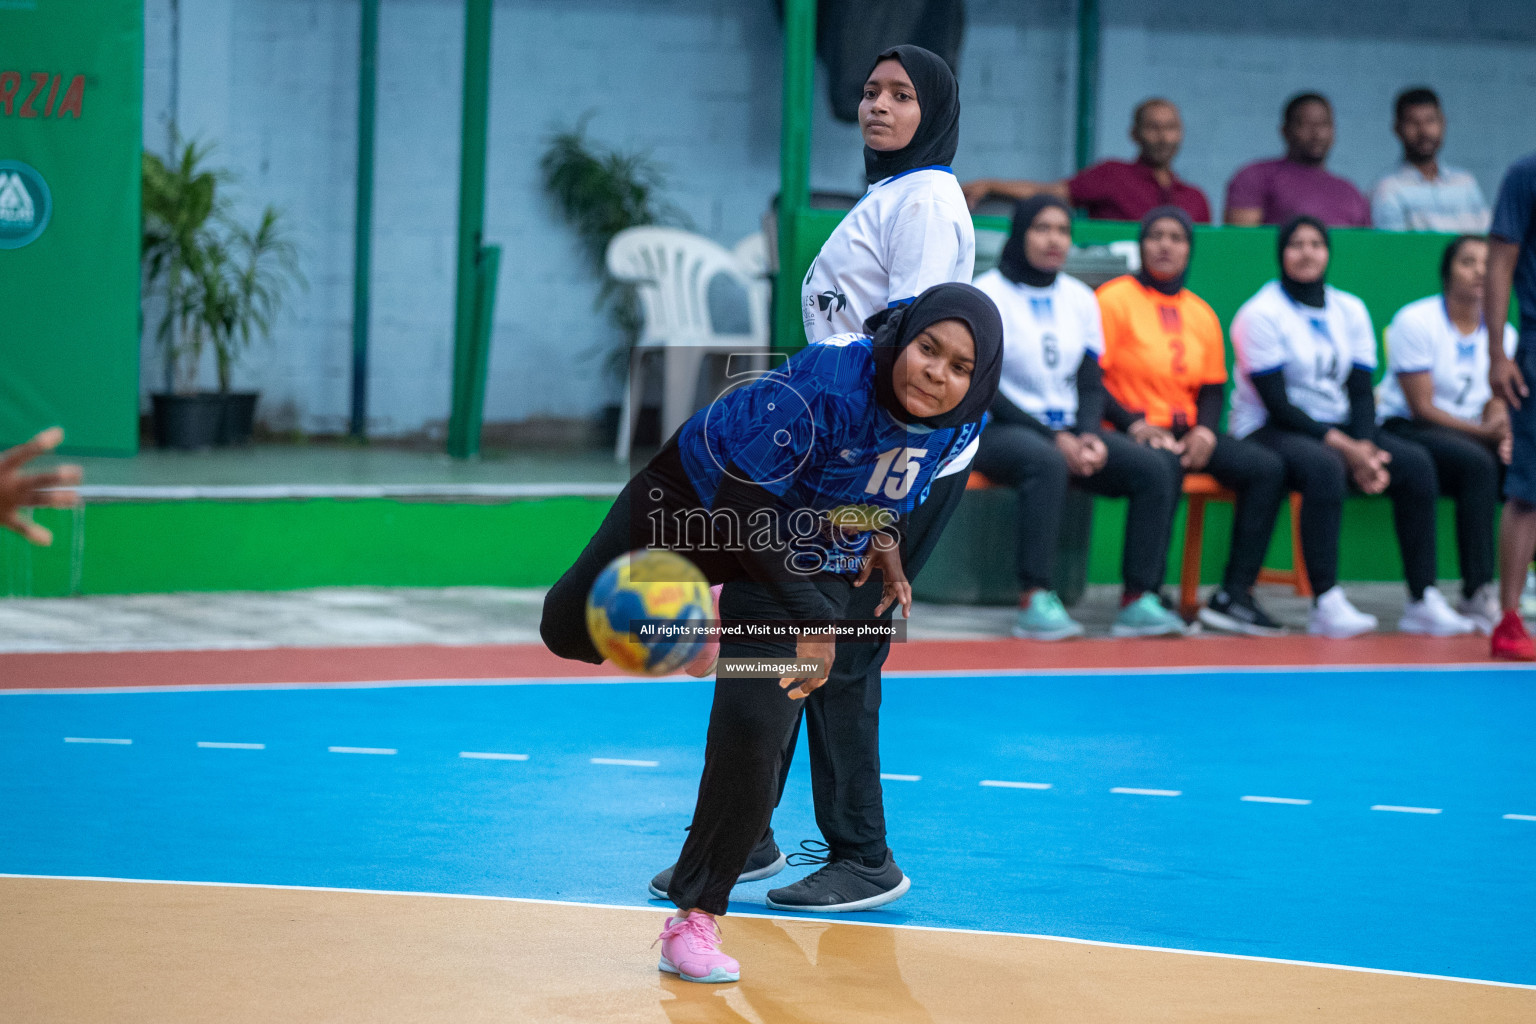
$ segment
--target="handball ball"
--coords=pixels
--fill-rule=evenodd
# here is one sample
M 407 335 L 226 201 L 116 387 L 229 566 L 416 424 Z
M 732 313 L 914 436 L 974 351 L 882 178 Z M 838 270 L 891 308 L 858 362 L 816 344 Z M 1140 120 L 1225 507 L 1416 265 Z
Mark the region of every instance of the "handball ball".
M 596 579 L 587 601 L 586 615 L 589 634 L 598 651 L 619 670 L 637 675 L 665 675 L 679 671 L 698 655 L 708 640 L 702 636 L 665 636 L 643 640 L 628 634 L 633 621 L 645 619 L 705 625 L 713 616 L 713 600 L 707 579 L 691 561 L 673 552 L 647 549 L 627 553 L 613 560 Z

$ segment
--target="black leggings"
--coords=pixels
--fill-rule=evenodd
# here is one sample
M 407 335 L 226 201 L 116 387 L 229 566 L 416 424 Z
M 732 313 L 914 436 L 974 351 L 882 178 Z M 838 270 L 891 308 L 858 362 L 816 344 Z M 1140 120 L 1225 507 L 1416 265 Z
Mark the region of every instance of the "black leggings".
M 1386 421 L 1384 429 L 1423 446 L 1434 462 L 1441 495 L 1453 498 L 1455 503 L 1457 540 L 1463 595 L 1469 598 L 1482 586 L 1493 581 L 1495 520 L 1503 467 L 1493 450 L 1465 433 L 1441 426 L 1394 417 Z
M 1208 474 L 1236 494 L 1230 550 L 1223 583 L 1223 588 L 1233 595 L 1246 594 L 1252 589 L 1260 572 L 1280 507 L 1286 495 L 1284 463 L 1277 454 L 1254 442 L 1218 433 L 1216 445 L 1205 468 L 1199 471 Z
M 729 894 L 757 842 L 767 832 L 780 791 L 784 757 L 804 704 L 780 688 L 778 676 L 716 679 L 703 767 L 694 814 L 668 890 L 668 898 L 681 909 L 699 909 L 718 915 L 726 913 Z M 720 598 L 720 618 L 723 623 L 784 619 L 790 617 L 762 583 L 743 580 L 726 583 Z M 720 645 L 720 658 L 787 658 L 795 654 L 794 642 L 759 638 L 743 639 L 725 638 Z M 850 577 L 822 575 L 813 580 L 839 616 L 844 615 L 852 589 Z
M 1250 435 L 1250 439 L 1277 452 L 1285 463 L 1287 488 L 1302 493 L 1300 530 L 1304 557 L 1313 594 L 1321 595 L 1336 586 L 1343 503 L 1347 492 L 1355 487 L 1343 457 L 1320 440 L 1267 425 Z M 1379 431 L 1371 440 L 1391 455 L 1389 484 L 1386 493 L 1392 502 L 1395 531 L 1411 598 L 1416 602 L 1436 579 L 1435 500 L 1438 488 L 1434 463 L 1423 447 L 1389 432 Z
M 677 906 L 724 914 L 730 891 L 759 838 L 765 834 L 782 789 L 802 710 L 808 712 L 818 823 L 842 856 L 880 856 L 886 844 L 878 755 L 879 671 L 890 645 L 841 643 L 827 683 L 804 701 L 790 699 L 774 677 L 733 678 L 715 683 L 705 758 L 692 825 L 673 874 L 669 896 Z M 667 446 L 626 486 L 579 558 L 546 595 L 540 632 L 547 646 L 563 658 L 601 663 L 585 628 L 585 601 L 593 582 L 610 560 L 627 551 L 650 545 L 650 512 L 670 512 L 697 502 L 674 446 Z M 713 583 L 724 583 L 719 611 L 722 622 L 790 619 L 765 586 L 746 578 L 733 557 L 694 549 L 688 555 Z M 963 490 L 965 473 L 936 482 L 927 500 L 909 524 L 903 550 L 913 551 L 909 576 L 921 566 Z M 812 579 L 839 614 L 870 618 L 881 593 L 878 577 L 855 592 L 848 577 L 824 575 Z M 726 639 L 721 644 L 720 657 L 787 657 L 795 654 L 792 642 Z M 854 593 L 860 605 L 849 608 Z
M 546 593 L 540 627 L 541 639 L 552 652 L 563 658 L 599 665 L 604 659 L 592 643 L 586 625 L 585 606 L 593 584 L 610 561 L 631 550 L 664 546 L 652 533 L 655 522 L 675 522 L 674 513 L 700 505 L 696 491 L 688 478 L 675 443 L 669 442 L 622 490 L 577 560 Z M 713 585 L 746 577 L 736 556 L 724 550 L 711 551 L 704 545 L 691 545 L 687 555 Z
M 998 483 L 1018 490 L 1017 535 L 1017 572 L 1021 590 L 1049 589 L 1052 584 L 1066 490 L 1071 485 L 1097 495 L 1129 498 L 1121 576 L 1127 593 L 1157 592 L 1165 579 L 1172 523 L 1181 488 L 1182 471 L 1174 454 L 1141 445 L 1122 434 L 1107 431 L 1102 437 L 1109 453 L 1105 466 L 1091 477 L 1071 477 L 1065 459 L 1051 438 L 1020 424 L 992 424 L 983 434 L 975 462 L 977 470 Z
M 880 672 L 891 648 L 889 639 L 839 643 L 827 682 L 803 701 L 816 822 L 830 849 L 831 860 L 858 859 L 875 865 L 884 860 L 887 849 L 879 750 L 879 714 L 882 696 Z M 908 579 L 915 581 L 964 493 L 968 473 L 962 471 L 935 481 L 927 499 L 910 514 L 902 540 L 902 563 Z M 872 620 L 882 592 L 878 575 L 862 588 L 853 588 L 846 614 L 850 620 Z M 779 794 L 781 800 L 799 732 L 798 724 L 791 733 L 782 759 Z M 890 619 L 896 610 L 893 606 L 880 617 Z

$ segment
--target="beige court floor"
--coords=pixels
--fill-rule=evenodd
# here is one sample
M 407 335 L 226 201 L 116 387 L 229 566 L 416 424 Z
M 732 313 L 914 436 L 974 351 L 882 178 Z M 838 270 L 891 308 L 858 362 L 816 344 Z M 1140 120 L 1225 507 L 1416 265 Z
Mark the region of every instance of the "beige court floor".
M 739 917 L 724 920 L 727 949 L 743 962 L 743 982 L 709 987 L 659 974 L 651 944 L 663 913 L 500 900 L 282 889 L 41 879 L 0 879 L 0 1020 L 12 1024 L 171 1022 L 658 1022 L 662 1024 L 834 1024 L 1007 1021 L 1040 1024 L 1276 1022 L 1530 1024 L 1536 1020 L 1536 990 L 1008 936 Z

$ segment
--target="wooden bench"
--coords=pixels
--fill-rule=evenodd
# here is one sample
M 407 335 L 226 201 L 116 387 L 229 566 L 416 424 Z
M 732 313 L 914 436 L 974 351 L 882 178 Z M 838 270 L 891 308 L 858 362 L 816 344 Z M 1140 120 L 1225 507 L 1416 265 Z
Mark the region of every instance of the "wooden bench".
M 1188 502 L 1180 576 L 1180 610 L 1186 619 L 1192 619 L 1199 609 L 1198 589 L 1200 581 L 1205 512 L 1206 505 L 1212 501 L 1235 503 L 1236 495 L 1206 473 L 1185 474 L 1183 482 L 1183 492 Z M 1258 582 L 1291 585 L 1298 596 L 1312 597 L 1302 551 L 1300 532 L 1301 494 L 1293 492 L 1289 496 L 1290 530 L 1292 568 L 1287 570 L 1261 568 Z
M 1193 619 L 1199 608 L 1199 594 L 1206 506 L 1212 501 L 1234 503 L 1237 495 L 1223 487 L 1211 476 L 1201 473 L 1185 474 L 1182 490 L 1188 502 L 1180 571 L 1180 612 L 1187 619 Z M 1302 495 L 1293 492 L 1289 498 L 1292 569 L 1261 568 L 1258 582 L 1291 585 L 1298 596 L 1312 597 L 1301 548 L 1299 519 Z M 973 470 L 967 479 L 967 491 L 998 487 L 982 473 Z

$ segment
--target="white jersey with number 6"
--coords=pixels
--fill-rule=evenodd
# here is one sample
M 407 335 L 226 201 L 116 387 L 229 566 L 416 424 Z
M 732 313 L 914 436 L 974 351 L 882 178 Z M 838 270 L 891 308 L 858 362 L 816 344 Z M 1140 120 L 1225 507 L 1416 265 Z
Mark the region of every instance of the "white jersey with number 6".
M 1234 436 L 1244 437 L 1268 423 L 1268 411 L 1251 383 L 1251 377 L 1282 371 L 1289 402 L 1321 424 L 1342 425 L 1348 420 L 1350 411 L 1346 383 L 1354 366 L 1374 370 L 1377 362 L 1375 338 L 1368 311 L 1359 297 L 1326 285 L 1324 307 L 1317 308 L 1297 303 L 1286 294 L 1278 281 L 1270 281 L 1241 307 L 1232 321 L 1231 334 L 1239 370 L 1231 396 L 1229 430 Z
M 975 244 L 973 223 L 963 194 L 953 173 L 948 167 L 925 167 L 899 174 L 873 184 L 825 242 L 802 282 L 801 308 L 807 342 L 815 343 L 839 333 L 862 331 L 864 320 L 880 310 L 909 301 L 934 284 L 970 281 L 974 270 Z
M 1100 309 L 1094 292 L 1084 283 L 1061 272 L 1049 287 L 1041 288 L 1015 283 L 994 268 L 978 277 L 974 285 L 993 299 L 1001 314 L 1004 331 L 1004 356 L 999 390 L 1011 403 L 1056 430 L 1075 428 L 1078 402 L 1076 378 L 1085 351 L 1102 357 L 1103 335 Z
M 1387 373 L 1377 391 L 1377 415 L 1382 422 L 1391 417 L 1413 418 L 1397 375 L 1430 372 L 1433 385 L 1433 404 L 1444 412 L 1472 423 L 1480 423 L 1484 409 L 1492 396 L 1489 381 L 1488 329 L 1484 323 L 1472 335 L 1463 335 L 1449 319 L 1442 296 L 1434 295 L 1412 302 L 1400 309 L 1386 329 Z M 1504 349 L 1512 358 L 1518 336 L 1513 327 L 1505 324 Z

